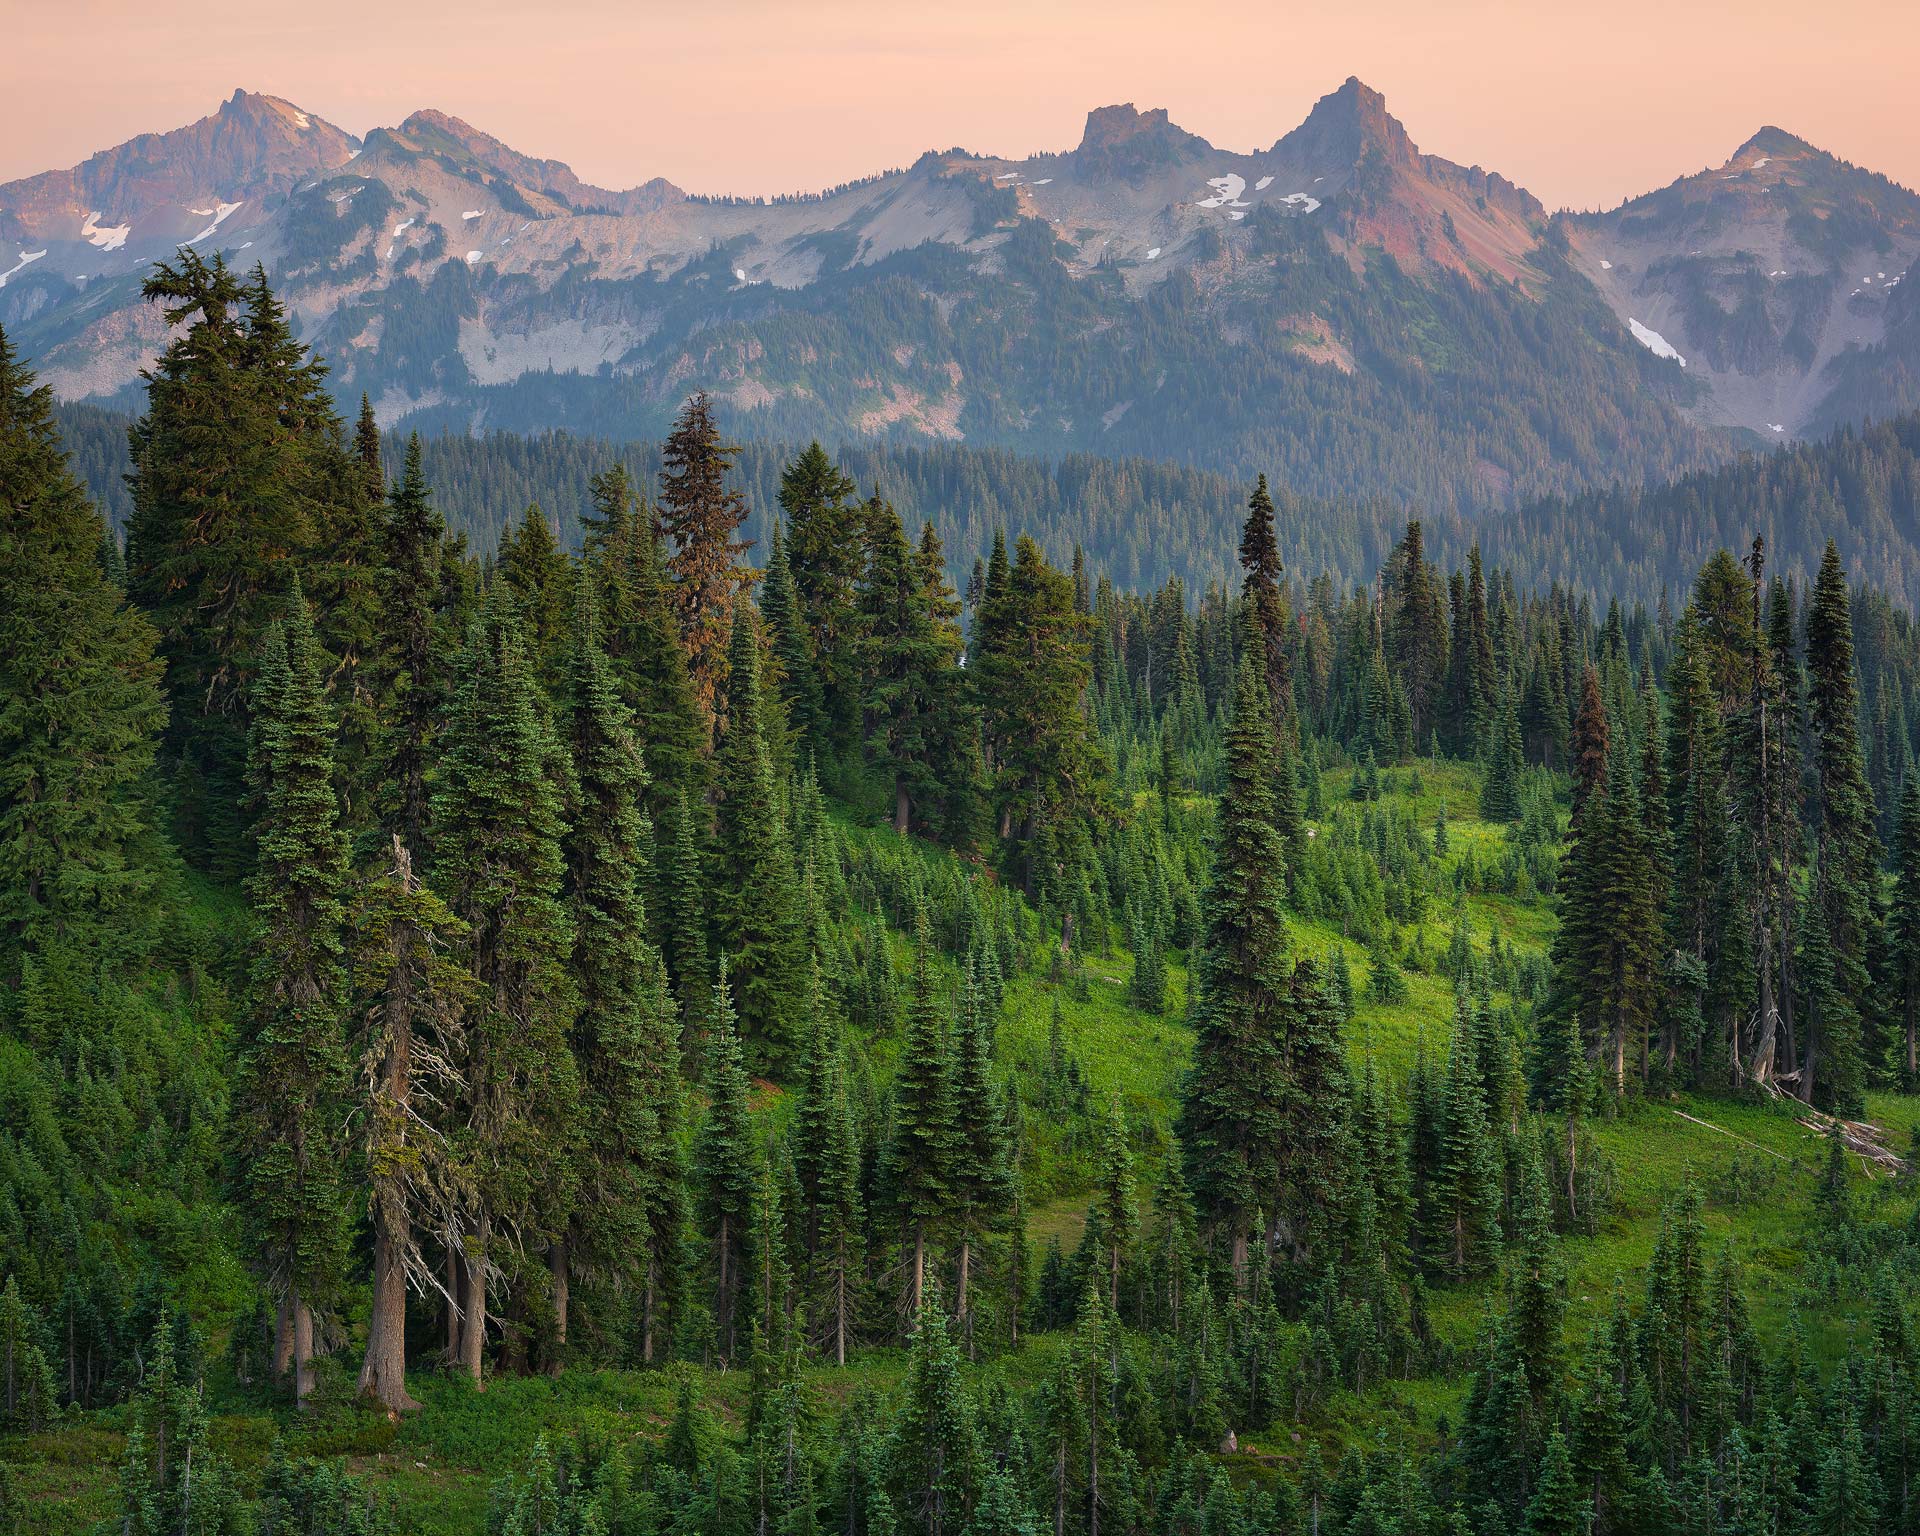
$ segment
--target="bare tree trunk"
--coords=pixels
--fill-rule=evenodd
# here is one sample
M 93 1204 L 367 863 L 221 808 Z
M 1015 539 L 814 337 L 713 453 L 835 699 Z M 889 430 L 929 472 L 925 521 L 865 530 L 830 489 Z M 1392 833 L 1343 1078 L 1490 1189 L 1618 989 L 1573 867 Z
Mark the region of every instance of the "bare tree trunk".
M 651 1364 L 654 1352 L 654 1322 L 656 1271 L 656 1262 L 650 1254 L 646 1267 L 642 1303 L 642 1364 Z
M 719 1343 L 723 1365 L 731 1360 L 733 1342 L 731 1252 L 730 1217 L 722 1215 L 719 1230 L 719 1260 L 718 1293 L 716 1301 L 716 1336 Z
M 896 799 L 894 815 L 894 829 L 898 834 L 905 835 L 910 828 L 910 798 L 905 778 L 897 778 L 896 783 Z
M 408 1394 L 405 1383 L 405 1279 L 396 1245 L 383 1220 L 376 1220 L 373 1266 L 372 1303 L 366 1352 L 358 1381 L 359 1393 L 373 1397 L 394 1414 L 416 1410 L 421 1405 Z
M 276 1306 L 273 1370 L 276 1381 L 286 1376 L 292 1365 L 294 1349 L 292 1314 L 292 1305 L 290 1293 L 283 1292 Z
M 490 1222 L 483 1216 L 479 1225 L 477 1254 L 462 1258 L 465 1275 L 462 1289 L 464 1314 L 460 1329 L 461 1344 L 460 1357 L 461 1365 L 477 1390 L 484 1389 L 483 1373 L 487 1312 L 486 1256 Z
M 456 1242 L 450 1237 L 446 1253 L 445 1349 L 448 1367 L 453 1367 L 461 1360 L 462 1334 L 462 1319 L 464 1311 L 464 1268 Z
M 848 1326 L 848 1262 L 843 1241 L 836 1256 L 834 1285 L 834 1338 L 836 1366 L 845 1367 Z
M 296 1406 L 304 1411 L 313 1386 L 313 1320 L 310 1306 L 295 1292 L 292 1299 L 293 1364 Z
M 925 1256 L 925 1236 L 924 1225 L 918 1225 L 915 1230 L 912 1272 L 911 1298 L 913 1311 L 917 1318 L 922 1304 Z
M 552 1356 L 549 1362 L 549 1374 L 558 1376 L 563 1371 L 566 1352 L 570 1290 L 568 1247 L 567 1239 L 563 1236 L 555 1240 L 549 1247 L 548 1258 L 553 1294 L 555 1325 Z

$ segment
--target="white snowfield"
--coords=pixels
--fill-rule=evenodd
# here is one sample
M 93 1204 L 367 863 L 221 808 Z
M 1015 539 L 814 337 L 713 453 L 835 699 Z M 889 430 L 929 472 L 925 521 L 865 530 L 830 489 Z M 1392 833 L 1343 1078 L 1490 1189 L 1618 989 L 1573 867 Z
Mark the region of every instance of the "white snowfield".
M 480 218 L 484 216 L 484 210 L 469 210 L 462 213 L 463 220 L 469 221 Z
M 20 252 L 18 261 L 13 267 L 4 272 L 0 272 L 0 288 L 4 288 L 8 280 L 33 262 L 43 258 L 48 253 L 44 249 L 37 252 Z
M 1603 258 L 1598 265 L 1604 270 L 1611 270 L 1613 265 L 1611 261 Z
M 1215 191 L 1213 196 L 1199 201 L 1197 206 L 1210 209 L 1226 206 L 1243 208 L 1250 206 L 1241 200 L 1247 184 L 1244 178 L 1233 172 L 1222 176 L 1208 179 L 1207 185 Z
M 1784 433 L 1785 429 L 1784 424 L 1774 423 L 1767 423 L 1769 431 L 1776 433 Z
M 1146 253 L 1146 259 L 1150 261 L 1156 259 L 1161 255 L 1162 248 L 1157 246 L 1149 249 Z
M 101 215 L 98 210 L 89 212 L 81 230 L 82 237 L 91 244 L 104 251 L 115 251 L 124 246 L 130 233 L 130 223 L 116 226 L 103 226 L 99 224 Z
M 1286 194 L 1278 200 L 1284 204 L 1298 206 L 1303 213 L 1311 214 L 1322 205 L 1320 200 L 1302 192 Z
M 1658 357 L 1676 361 L 1682 368 L 1686 368 L 1686 359 L 1659 333 L 1644 325 L 1636 319 L 1630 317 L 1628 322 L 1632 335 Z
M 1275 178 L 1270 174 L 1261 177 L 1254 183 L 1254 191 L 1264 191 L 1272 184 Z
M 206 216 L 211 215 L 212 221 L 208 226 L 186 243 L 190 245 L 211 237 L 218 229 L 222 223 L 242 206 L 241 202 L 229 203 L 218 203 L 215 210 L 189 210 L 199 215 Z
M 465 259 L 468 264 L 473 264 L 481 260 L 484 254 L 482 250 L 469 250 L 466 254 Z
M 392 237 L 396 238 L 406 230 L 415 224 L 415 219 L 410 217 L 395 226 L 391 232 Z

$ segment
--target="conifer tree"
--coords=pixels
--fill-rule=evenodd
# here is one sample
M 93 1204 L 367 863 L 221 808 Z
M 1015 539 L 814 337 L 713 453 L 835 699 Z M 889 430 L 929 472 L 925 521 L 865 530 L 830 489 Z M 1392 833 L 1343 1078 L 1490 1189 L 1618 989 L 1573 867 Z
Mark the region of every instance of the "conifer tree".
M 1833 954 L 1833 999 L 1827 1015 L 1806 1029 L 1802 1050 L 1800 1092 L 1809 1101 L 1828 1105 L 1841 1114 L 1858 1114 L 1863 1107 L 1867 1073 L 1862 1029 L 1872 1007 L 1868 961 L 1875 939 L 1879 855 L 1871 791 L 1867 784 L 1858 731 L 1859 710 L 1847 583 L 1834 544 L 1829 540 L 1807 611 L 1807 653 L 1815 783 L 1817 851 L 1813 899 L 1820 904 Z
M 953 1169 L 955 1232 L 959 1248 L 955 1302 L 956 1316 L 971 1357 L 973 1346 L 973 1265 L 977 1247 L 996 1226 L 1013 1199 L 1013 1172 L 1005 1112 L 991 1071 L 996 1001 L 985 975 L 976 975 L 965 985 L 952 1049 L 955 1146 Z
M 103 573 L 95 555 L 107 532 L 68 466 L 53 420 L 51 393 L 18 363 L 5 331 L 0 331 L 0 985 L 19 985 L 23 956 L 59 944 L 109 970 L 139 941 L 135 910 L 153 883 L 152 855 L 142 847 L 148 816 L 139 790 L 167 711 L 159 690 L 154 633 Z
M 960 747 L 942 727 L 941 694 L 955 690 L 954 667 L 962 644 L 957 629 L 930 603 L 921 569 L 893 507 L 875 498 L 866 509 L 867 561 L 857 595 L 862 654 L 859 666 L 863 731 L 868 759 L 892 786 L 895 831 L 908 832 L 916 804 L 924 811 L 935 798 L 942 778 L 943 758 Z
M 1887 941 L 1894 992 L 1893 1006 L 1903 1082 L 1910 1086 L 1920 1080 L 1920 773 L 1909 770 L 1901 790 L 1894 842 L 1895 884 L 1889 916 Z
M 862 573 L 861 509 L 853 480 L 840 471 L 816 440 L 783 468 L 777 498 L 788 529 L 785 550 L 792 576 L 798 610 L 818 672 L 824 710 L 822 751 L 840 749 L 850 740 L 858 724 L 858 688 L 852 668 L 856 627 L 856 587 Z
M 345 1274 L 347 1201 L 340 1136 L 347 1081 L 344 1020 L 347 980 L 344 950 L 347 861 L 333 778 L 334 719 L 325 696 L 322 653 L 296 580 L 286 627 L 269 629 L 253 687 L 249 773 L 261 809 L 253 831 L 258 857 L 247 887 L 253 915 L 248 1012 L 238 1055 L 230 1132 L 235 1182 L 255 1263 L 268 1288 L 280 1300 L 298 1401 L 303 1408 L 311 1385 L 315 1309 L 331 1303 Z
M 1411 522 L 1389 565 L 1396 585 L 1391 640 L 1396 671 L 1406 692 L 1413 739 L 1425 743 L 1439 723 L 1447 659 L 1447 621 L 1437 572 L 1425 557 L 1423 525 L 1417 520 Z
M 760 606 L 767 626 L 769 649 L 779 692 L 795 737 L 817 758 L 830 747 L 818 670 L 811 648 L 811 639 L 802 614 L 781 529 L 776 521 L 770 540 L 768 562 Z
M 447 734 L 433 813 L 448 904 L 469 930 L 462 956 L 477 985 L 468 1020 L 462 1124 L 457 1143 L 469 1192 L 459 1232 L 460 1319 L 458 1361 L 477 1384 L 482 1376 L 490 1281 L 511 1254 L 542 1246 L 564 1230 L 572 1203 L 578 1081 L 568 1039 L 578 1002 L 567 967 L 574 941 L 563 894 L 565 820 L 557 781 L 566 774 L 565 755 L 536 708 L 534 688 L 508 601 L 497 584 L 457 666 L 461 684 Z
M 1268 710 L 1277 736 L 1286 736 L 1293 707 L 1287 607 L 1279 582 L 1284 572 L 1276 540 L 1274 508 L 1265 476 L 1261 474 L 1249 502 L 1239 550 L 1239 561 L 1245 573 L 1244 592 L 1253 609 L 1262 651 L 1262 674 L 1268 689 Z
M 697 1186 L 696 1210 L 707 1247 L 705 1261 L 712 1312 L 714 1348 L 722 1366 L 737 1359 L 743 1339 L 741 1309 L 751 1277 L 753 1221 L 765 1175 L 748 1105 L 748 1084 L 723 963 L 714 986 L 708 1052 L 708 1109 L 695 1141 L 693 1164 Z
M 1476 1041 L 1477 1029 L 1471 1003 L 1463 993 L 1459 999 L 1444 1081 L 1437 1155 L 1424 1196 L 1425 1251 L 1431 1264 L 1449 1276 L 1471 1275 L 1487 1269 L 1500 1246 L 1501 1171 L 1487 1112 Z
M 716 749 L 717 806 L 708 886 L 713 930 L 728 961 L 742 1032 L 760 1060 L 778 1067 L 791 1062 L 800 1044 L 798 1006 L 803 991 L 798 917 L 793 908 L 793 861 L 764 735 L 760 696 L 760 651 L 752 606 L 737 604 L 730 654 L 726 710 Z
M 1525 1536 L 1586 1536 L 1590 1528 L 1590 1504 L 1581 1494 L 1573 1473 L 1566 1440 L 1562 1433 L 1556 1430 L 1549 1439 L 1533 1494 L 1527 1506 L 1524 1526 Z
M 569 611 L 574 601 L 574 582 L 569 560 L 539 504 L 529 503 L 518 526 L 503 538 L 497 561 L 497 576 L 511 592 L 517 611 L 521 640 L 538 683 L 551 695 L 560 692 L 567 665 Z
M 1082 643 L 1082 618 L 1074 611 L 1071 580 L 1050 565 L 1032 539 L 1019 539 L 1014 564 L 997 581 L 990 566 L 989 591 L 977 622 L 976 659 L 970 658 L 967 671 L 978 691 L 996 811 L 1002 839 L 1012 839 L 1027 891 L 1032 895 L 1048 872 L 1033 854 L 1044 825 L 1056 827 L 1093 803 L 1105 764 L 1079 703 L 1090 674 Z
M 220 874 L 234 874 L 242 865 L 239 810 L 246 753 L 248 677 L 285 586 L 283 563 L 312 542 L 316 533 L 315 483 L 318 449 L 336 435 L 319 374 L 287 333 L 262 279 L 243 285 L 216 255 L 210 262 L 184 246 L 173 264 L 157 263 L 141 287 L 145 298 L 160 305 L 174 336 L 149 375 L 147 410 L 131 431 L 133 514 L 129 525 L 129 589 L 157 629 L 171 708 L 165 744 L 177 787 L 179 829 L 190 853 Z
M 1279 1041 L 1286 1034 L 1288 937 L 1282 907 L 1284 856 L 1271 820 L 1273 747 L 1265 683 L 1254 660 L 1242 659 L 1226 746 L 1226 783 L 1220 805 L 1217 850 L 1206 905 L 1206 930 L 1198 960 L 1193 1017 L 1194 1063 L 1181 1100 L 1180 1139 L 1205 1233 L 1228 1248 L 1237 1287 L 1244 1285 L 1251 1221 L 1266 1202 L 1267 1184 L 1283 1134 L 1284 1089 Z
M 931 1292 L 916 1312 L 903 1399 L 888 1453 L 888 1490 L 900 1520 L 898 1530 L 918 1536 L 956 1536 L 965 1531 L 981 1474 L 979 1441 L 973 1405 L 963 1386 L 958 1352 L 949 1335 L 943 1314 Z
M 748 512 L 742 494 L 727 483 L 737 449 L 723 442 L 708 395 L 699 391 L 684 404 L 662 449 L 660 524 L 675 543 L 666 563 L 694 696 L 704 718 L 711 722 L 726 684 L 729 640 L 736 594 L 751 580 L 751 572 L 739 562 L 749 545 L 735 537 Z
M 1132 1155 L 1125 1121 L 1116 1095 L 1110 1104 L 1101 1139 L 1094 1196 L 1087 1215 L 1090 1246 L 1099 1259 L 1099 1276 L 1104 1282 L 1108 1306 L 1118 1313 L 1121 1270 L 1139 1228 Z
M 405 1386 L 405 1291 L 441 1287 L 421 1249 L 423 1235 L 448 1245 L 459 1214 L 458 1176 L 452 1160 L 448 1111 L 462 1101 L 462 1017 L 474 980 L 453 958 L 467 935 L 442 901 L 416 877 L 409 851 L 396 832 L 391 839 L 392 867 L 370 883 L 356 915 L 355 980 L 363 1090 L 360 1120 L 373 1247 L 369 1331 L 358 1387 L 394 1414 L 419 1407 Z
M 661 884 L 668 912 L 664 921 L 665 953 L 682 1023 L 683 1045 L 690 1060 L 697 1061 L 707 1025 L 712 982 L 707 937 L 708 916 L 703 841 L 698 832 L 694 812 L 683 793 L 669 807 L 670 836 L 662 844 L 668 868 Z
M 565 849 L 574 940 L 571 969 L 580 998 L 572 1045 L 583 1091 L 580 1195 L 570 1228 L 551 1252 L 557 1344 L 565 1346 L 567 1281 L 571 1265 L 632 1280 L 642 1297 L 642 1352 L 650 1357 L 656 1303 L 669 1287 L 682 1219 L 678 1133 L 679 1061 L 677 1025 L 659 953 L 648 940 L 643 894 L 652 839 L 642 806 L 647 771 L 600 644 L 592 587 L 583 576 L 576 594 L 567 743 L 575 770 Z
M 906 1303 L 910 1315 L 920 1315 L 926 1293 L 927 1254 L 930 1243 L 941 1235 L 952 1205 L 961 1150 L 953 1078 L 953 1054 L 932 975 L 932 948 L 927 915 L 922 907 L 915 913 L 915 953 L 906 1012 L 906 1035 L 893 1089 L 892 1134 L 886 1149 L 884 1179 L 911 1255 Z
M 400 837 L 409 851 L 426 849 L 425 835 L 430 811 L 429 762 L 442 691 L 436 612 L 443 525 L 425 478 L 418 433 L 410 435 L 401 477 L 393 487 L 385 505 L 383 561 L 379 584 L 382 601 L 380 626 L 385 652 L 379 678 L 386 701 L 381 741 L 375 746 L 380 760 L 381 826 Z

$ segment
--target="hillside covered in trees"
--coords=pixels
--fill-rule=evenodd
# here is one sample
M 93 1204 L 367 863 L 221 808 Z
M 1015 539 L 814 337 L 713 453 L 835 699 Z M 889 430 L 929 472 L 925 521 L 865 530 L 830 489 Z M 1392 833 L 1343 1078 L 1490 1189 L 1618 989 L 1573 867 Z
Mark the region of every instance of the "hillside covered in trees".
M 1536 585 L 1560 584 L 1594 599 L 1675 603 L 1712 552 L 1765 536 L 1775 568 L 1810 583 L 1831 538 L 1856 580 L 1887 590 L 1909 609 L 1920 602 L 1920 418 L 1905 416 L 1736 461 L 1668 483 L 1532 502 L 1514 511 L 1472 504 L 1457 514 L 1418 508 L 1434 558 L 1461 565 L 1476 542 L 1490 564 L 1508 566 Z M 844 473 L 936 525 L 958 581 L 997 528 L 1022 528 L 1059 564 L 1075 549 L 1125 590 L 1148 590 L 1176 577 L 1193 593 L 1238 581 L 1235 553 L 1246 492 L 1236 480 L 1173 463 L 1079 456 L 1052 461 L 963 446 L 840 446 L 833 458 Z M 558 433 L 535 437 L 423 435 L 423 463 L 449 527 L 489 554 L 530 504 L 540 505 L 567 544 L 578 544 L 594 476 L 617 461 L 637 484 L 652 485 L 661 463 L 658 443 L 610 443 Z M 1275 484 L 1275 521 L 1290 570 L 1362 584 L 1384 560 L 1410 513 L 1401 503 L 1322 500 Z M 130 512 L 126 418 L 90 405 L 60 406 L 60 425 L 81 476 L 118 526 Z M 780 474 L 799 447 L 749 441 L 742 444 L 733 469 L 748 506 L 747 535 L 764 546 L 777 515 Z M 387 435 L 382 453 L 397 462 L 406 439 Z
M 735 449 L 698 393 L 645 458 L 568 440 L 383 440 L 369 411 L 343 422 L 269 286 L 187 252 L 146 279 L 175 333 L 129 433 L 123 538 L 81 483 L 109 458 L 0 343 L 0 1533 L 1020 1536 L 1424 1536 L 1903 1533 L 1920 1520 L 1920 1195 L 1911 1158 L 1920 1121 L 1920 644 L 1909 613 L 1825 542 L 1817 476 L 1898 461 L 1910 424 L 1759 462 L 1777 522 L 1736 522 L 1668 597 L 1557 581 L 1421 520 L 1346 546 L 1261 480 L 1238 490 L 1222 569 L 1142 580 L 1090 487 L 1189 496 L 1183 472 L 928 453 L 876 459 L 867 483 L 815 444 L 768 463 Z M 514 474 L 555 486 L 554 505 L 452 527 L 452 496 Z M 970 533 L 907 500 L 973 475 Z M 1736 477 L 1610 506 L 1706 504 Z M 1014 487 L 1053 522 L 1023 530 Z

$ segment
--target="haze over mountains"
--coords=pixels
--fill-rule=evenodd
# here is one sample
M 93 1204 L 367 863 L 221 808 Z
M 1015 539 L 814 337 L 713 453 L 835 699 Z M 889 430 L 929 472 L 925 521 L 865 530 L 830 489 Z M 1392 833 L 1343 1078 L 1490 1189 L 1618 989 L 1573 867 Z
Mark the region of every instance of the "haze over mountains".
M 181 244 L 267 269 L 344 398 L 370 394 L 385 424 L 655 436 L 687 391 L 711 389 L 742 436 L 938 442 L 1177 459 L 1238 474 L 1263 468 L 1312 495 L 1372 496 L 1462 512 L 1620 480 L 1658 480 L 1753 446 L 1920 406 L 1920 323 L 1910 271 L 1920 253 L 1920 197 L 1774 128 L 1763 129 L 1718 166 L 1602 214 L 1555 215 L 1499 174 L 1422 154 L 1378 94 L 1350 79 L 1265 151 L 1232 153 L 1132 105 L 1094 110 L 1076 148 L 1015 161 L 952 149 L 828 193 L 752 202 L 692 196 L 659 179 L 622 192 L 585 185 L 561 162 L 531 159 L 458 119 L 426 110 L 360 139 L 286 102 L 242 91 L 190 128 L 140 137 L 77 166 L 0 187 L 0 322 L 61 396 L 128 403 L 165 327 L 138 295 L 143 272 Z

